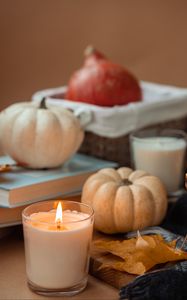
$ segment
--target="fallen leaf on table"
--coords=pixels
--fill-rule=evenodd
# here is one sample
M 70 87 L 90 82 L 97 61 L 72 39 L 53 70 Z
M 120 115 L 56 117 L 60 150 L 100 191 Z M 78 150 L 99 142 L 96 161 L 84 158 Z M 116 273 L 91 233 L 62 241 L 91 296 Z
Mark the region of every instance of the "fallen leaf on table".
M 99 240 L 95 241 L 94 246 L 99 249 L 105 251 L 106 253 L 110 253 L 114 256 L 111 262 L 103 263 L 101 267 L 109 267 L 120 271 L 124 271 L 132 274 L 141 275 L 156 265 L 168 262 L 183 260 L 187 260 L 187 253 L 179 249 L 175 249 L 176 241 L 168 242 L 165 241 L 162 236 L 158 235 L 151 235 L 120 241 L 111 241 Z M 119 256 L 123 260 L 119 262 Z

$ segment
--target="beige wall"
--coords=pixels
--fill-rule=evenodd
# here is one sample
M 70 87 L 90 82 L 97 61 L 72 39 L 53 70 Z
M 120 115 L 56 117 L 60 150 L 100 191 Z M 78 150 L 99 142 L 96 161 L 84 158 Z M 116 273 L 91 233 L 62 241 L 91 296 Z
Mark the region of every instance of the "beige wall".
M 0 109 L 14 102 L 30 99 L 31 95 L 37 90 L 66 84 L 71 73 L 82 64 L 83 58 L 82 54 L 86 45 L 92 44 L 107 54 L 112 60 L 125 66 L 135 73 L 140 79 L 178 85 L 187 87 L 187 1 L 182 0 L 76 0 L 0 0 Z

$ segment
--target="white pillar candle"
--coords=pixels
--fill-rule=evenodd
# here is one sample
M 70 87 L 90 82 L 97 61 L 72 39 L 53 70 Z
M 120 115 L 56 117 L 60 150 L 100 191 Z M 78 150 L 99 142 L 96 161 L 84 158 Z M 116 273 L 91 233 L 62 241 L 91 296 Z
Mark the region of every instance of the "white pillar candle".
M 138 138 L 132 139 L 132 144 L 133 160 L 135 168 L 144 170 L 160 178 L 166 186 L 167 190 L 169 194 L 178 191 L 181 185 L 183 179 L 184 171 L 184 162 L 186 150 L 186 142 L 184 139 L 180 139 L 176 137 L 169 137 L 159 136 L 157 137 L 148 137 Z
M 80 285 L 82 287 L 86 284 L 88 271 L 89 259 L 89 248 L 92 236 L 93 224 L 93 217 L 90 217 L 90 214 L 76 210 L 64 210 L 62 216 L 63 218 L 61 223 L 55 221 L 56 215 L 56 210 L 52 209 L 52 210 L 42 212 L 37 210 L 37 212 L 34 212 L 26 218 L 23 217 L 26 263 L 26 271 L 30 287 L 39 287 L 39 290 L 58 290 L 64 291 L 73 290 L 73 287 Z M 77 203 L 78 206 L 82 205 L 81 203 Z M 68 201 L 71 206 L 72 201 Z

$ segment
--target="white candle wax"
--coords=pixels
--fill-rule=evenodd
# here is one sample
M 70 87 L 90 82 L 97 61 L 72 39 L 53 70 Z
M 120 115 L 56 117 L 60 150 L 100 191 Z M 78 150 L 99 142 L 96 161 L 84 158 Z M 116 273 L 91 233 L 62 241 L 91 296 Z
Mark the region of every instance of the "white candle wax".
M 87 277 L 89 258 L 88 254 L 90 242 L 91 242 L 93 225 L 87 214 L 74 211 L 63 211 L 63 224 L 60 225 L 60 229 L 55 222 L 55 216 L 56 210 L 48 212 L 41 212 L 35 213 L 30 216 L 30 220 L 25 222 L 24 227 L 26 262 L 27 277 L 32 284 L 48 289 L 60 289 L 74 286 L 79 283 Z
M 135 139 L 132 141 L 133 153 L 133 157 L 135 168 L 144 170 L 160 178 L 166 186 L 169 193 L 172 193 L 178 191 L 180 187 L 184 170 L 184 161 L 186 149 L 186 141 L 175 137 L 164 137 L 160 136 L 158 137 L 150 137 L 139 139 Z

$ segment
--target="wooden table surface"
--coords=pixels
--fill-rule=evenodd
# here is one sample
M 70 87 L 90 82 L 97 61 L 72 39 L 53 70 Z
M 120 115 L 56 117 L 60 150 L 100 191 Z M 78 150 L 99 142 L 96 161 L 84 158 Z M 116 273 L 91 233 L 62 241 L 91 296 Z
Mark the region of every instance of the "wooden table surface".
M 32 292 L 28 287 L 26 281 L 25 264 L 24 249 L 24 245 L 21 226 L 18 226 L 11 230 L 13 231 L 8 235 L 0 239 L 0 299 L 7 300 L 17 300 L 46 299 L 46 297 L 38 295 Z M 119 299 L 118 294 L 118 290 L 91 276 L 89 276 L 88 285 L 86 289 L 81 293 L 73 297 L 63 297 L 63 299 L 78 299 L 88 300 L 101 299 L 114 300 Z M 55 299 L 53 296 L 48 299 Z M 60 299 L 61 297 L 55 298 Z

